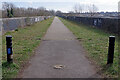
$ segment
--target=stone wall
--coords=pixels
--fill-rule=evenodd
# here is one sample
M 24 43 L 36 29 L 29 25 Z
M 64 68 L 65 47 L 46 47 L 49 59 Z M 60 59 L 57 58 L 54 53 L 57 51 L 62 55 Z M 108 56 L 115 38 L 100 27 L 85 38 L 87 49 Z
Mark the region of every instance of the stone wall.
M 117 35 L 118 31 L 118 20 L 120 19 L 116 18 L 106 18 L 92 17 L 82 17 L 68 16 L 60 16 L 60 17 L 70 20 L 78 22 L 83 24 L 90 25 L 103 30 L 113 33 L 116 33 Z
M 1 24 L 0 22 L 0 26 L 2 23 L 2 31 L 5 32 L 17 29 L 19 27 L 24 27 L 29 26 L 37 22 L 38 22 L 42 21 L 51 17 L 52 16 L 39 16 L 37 17 L 26 17 L 12 18 L 3 18 Z

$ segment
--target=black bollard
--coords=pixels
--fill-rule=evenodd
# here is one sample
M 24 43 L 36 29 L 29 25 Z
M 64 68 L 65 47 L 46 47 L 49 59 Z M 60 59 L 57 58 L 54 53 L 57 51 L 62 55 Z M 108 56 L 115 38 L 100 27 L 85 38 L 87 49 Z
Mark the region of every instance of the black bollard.
M 109 43 L 108 56 L 107 64 L 112 64 L 113 63 L 114 55 L 114 50 L 115 40 L 115 36 L 110 36 L 109 39 Z
M 12 37 L 13 36 L 9 35 L 7 36 L 6 37 L 6 46 L 7 50 L 6 48 L 7 52 L 7 62 L 12 63 L 13 61 L 13 57 L 12 44 Z

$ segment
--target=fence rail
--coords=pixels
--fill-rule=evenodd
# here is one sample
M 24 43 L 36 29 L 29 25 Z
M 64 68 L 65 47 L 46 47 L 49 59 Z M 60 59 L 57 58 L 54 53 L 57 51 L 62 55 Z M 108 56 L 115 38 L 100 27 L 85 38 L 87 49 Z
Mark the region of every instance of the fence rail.
M 95 27 L 109 32 L 118 34 L 118 29 L 119 31 L 118 27 L 118 23 L 119 19 L 117 18 L 104 18 L 90 17 L 83 17 L 69 16 L 59 16 L 66 19 L 75 21 L 81 23 L 93 26 Z

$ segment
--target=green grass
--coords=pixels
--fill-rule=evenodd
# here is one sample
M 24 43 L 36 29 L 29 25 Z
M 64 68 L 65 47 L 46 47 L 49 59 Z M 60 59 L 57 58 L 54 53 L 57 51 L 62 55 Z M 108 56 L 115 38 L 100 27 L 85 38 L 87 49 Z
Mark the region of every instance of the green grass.
M 109 36 L 114 35 L 114 34 L 107 33 L 102 30 L 101 30 L 94 28 L 93 28 L 89 26 L 89 27 L 85 25 L 81 24 L 71 21 L 60 18 L 60 19 L 64 24 L 65 25 L 69 28 L 81 43 L 83 47 L 84 47 L 88 54 L 88 57 L 94 61 L 95 63 L 95 64 L 99 65 L 101 69 L 100 70 L 99 72 L 102 74 L 104 75 L 102 76 L 109 77 L 117 77 L 118 75 L 117 76 L 118 72 L 118 40 L 116 40 L 115 46 L 114 61 L 113 65 L 106 65 L 107 61 L 108 49 L 109 42 L 108 44 Z
M 30 26 L 28 26 L 24 28 L 20 28 L 14 31 L 8 32 L 7 33 L 3 35 L 2 46 L 3 46 L 2 51 L 3 51 L 2 54 L 2 72 L 3 78 L 15 78 L 17 75 L 19 71 L 23 65 L 24 64 L 27 62 L 34 53 L 34 49 L 39 45 L 42 37 L 46 32 L 48 28 L 51 24 L 53 20 L 53 18 L 51 18 L 46 20 L 45 20 L 37 23 Z M 4 44 L 6 44 L 5 40 L 6 42 L 5 37 L 7 35 L 12 35 L 13 39 L 12 37 L 13 41 L 13 55 L 14 63 L 12 64 L 8 64 L 6 61 L 6 45 Z

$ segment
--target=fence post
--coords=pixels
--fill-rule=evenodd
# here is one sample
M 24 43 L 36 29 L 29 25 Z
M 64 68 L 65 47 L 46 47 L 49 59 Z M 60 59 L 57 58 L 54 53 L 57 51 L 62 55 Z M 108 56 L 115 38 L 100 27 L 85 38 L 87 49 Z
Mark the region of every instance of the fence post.
M 109 43 L 108 56 L 107 64 L 112 64 L 113 63 L 114 55 L 114 50 L 115 40 L 115 36 L 110 36 L 109 39 Z
M 7 52 L 7 62 L 12 63 L 13 61 L 13 57 L 12 44 L 12 37 L 13 36 L 9 35 L 7 36 L 6 37 L 6 46 L 7 50 L 6 48 Z

